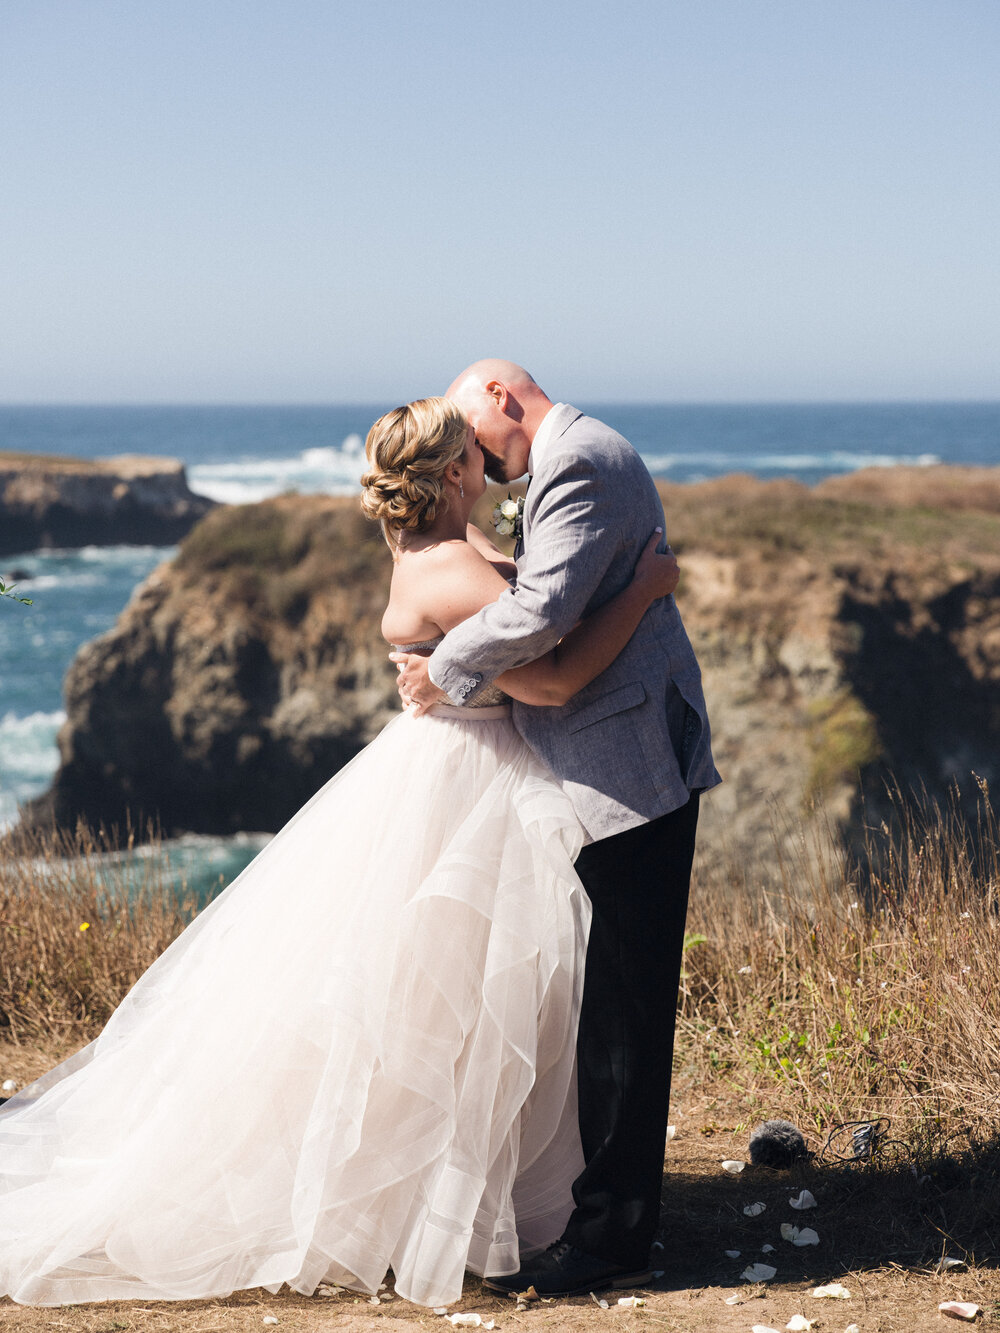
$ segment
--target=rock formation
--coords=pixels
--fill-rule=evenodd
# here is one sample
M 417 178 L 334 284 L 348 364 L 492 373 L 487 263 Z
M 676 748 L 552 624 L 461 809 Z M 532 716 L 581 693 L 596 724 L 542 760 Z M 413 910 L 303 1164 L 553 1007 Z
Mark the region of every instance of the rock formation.
M 137 590 L 114 629 L 83 647 L 66 677 L 67 721 L 60 736 L 61 764 L 52 792 L 37 804 L 64 825 L 83 819 L 108 825 L 157 817 L 165 831 L 227 832 L 274 830 L 379 730 L 397 707 L 393 671 L 378 633 L 392 562 L 377 530 L 362 518 L 355 503 L 317 497 L 286 496 L 257 505 L 216 509 L 190 534 L 174 560 L 160 567 Z
M 921 469 L 913 484 L 964 497 L 945 509 L 896 501 L 865 478 L 820 488 L 734 477 L 698 485 L 662 487 L 670 537 L 684 569 L 678 600 L 703 667 L 723 785 L 704 802 L 703 857 L 728 861 L 773 860 L 775 843 L 791 848 L 803 825 L 831 820 L 851 838 L 886 811 L 887 779 L 943 796 L 954 779 L 976 796 L 973 775 L 995 777 L 1000 747 L 1000 511 L 991 489 L 959 469 Z M 350 500 L 286 496 L 266 503 L 212 512 L 137 592 L 112 631 L 82 648 L 67 678 L 67 721 L 60 738 L 62 763 L 52 791 L 40 804 L 64 824 L 158 817 L 166 831 L 274 830 L 392 716 L 397 706 L 394 679 L 378 629 L 391 565 L 385 545 Z
M 169 458 L 124 455 L 102 460 L 86 460 L 0 451 L 0 555 L 45 548 L 122 544 L 160 545 L 176 543 L 215 505 L 213 501 L 189 491 L 183 463 Z

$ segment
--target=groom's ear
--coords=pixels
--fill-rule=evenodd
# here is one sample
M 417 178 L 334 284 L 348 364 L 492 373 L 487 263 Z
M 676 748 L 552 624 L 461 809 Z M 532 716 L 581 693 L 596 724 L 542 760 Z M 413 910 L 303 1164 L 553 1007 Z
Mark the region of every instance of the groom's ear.
M 519 423 L 524 420 L 524 410 L 520 401 L 513 395 L 502 381 L 496 380 L 490 380 L 485 387 L 486 393 L 493 398 L 499 412 L 513 421 Z

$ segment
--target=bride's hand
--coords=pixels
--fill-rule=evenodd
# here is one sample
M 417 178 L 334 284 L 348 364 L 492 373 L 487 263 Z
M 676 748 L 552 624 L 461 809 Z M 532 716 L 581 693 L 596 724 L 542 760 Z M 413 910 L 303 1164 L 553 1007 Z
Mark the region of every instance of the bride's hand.
M 414 707 L 414 716 L 420 716 L 427 712 L 435 703 L 448 702 L 448 696 L 435 686 L 429 675 L 428 657 L 419 654 L 400 652 L 389 653 L 389 659 L 397 664 L 397 686 L 404 708 Z
M 636 565 L 632 583 L 639 584 L 648 595 L 650 601 L 672 594 L 676 588 L 680 578 L 680 570 L 672 548 L 668 545 L 663 553 L 658 553 L 656 548 L 663 536 L 662 528 L 656 528 L 650 537 Z

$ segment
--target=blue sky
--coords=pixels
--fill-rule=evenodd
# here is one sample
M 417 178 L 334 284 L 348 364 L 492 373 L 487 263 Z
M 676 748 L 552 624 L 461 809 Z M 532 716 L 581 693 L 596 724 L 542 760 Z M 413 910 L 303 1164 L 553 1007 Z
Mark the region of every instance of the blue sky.
M 581 399 L 690 401 L 997 398 L 1000 394 L 1000 3 L 996 0 L 665 0 L 654 3 L 514 3 L 278 0 L 7 0 L 0 8 L 0 394 L 2 402 L 335 402 L 398 399 L 441 390 L 466 362 L 485 354 L 522 360 L 554 396 Z

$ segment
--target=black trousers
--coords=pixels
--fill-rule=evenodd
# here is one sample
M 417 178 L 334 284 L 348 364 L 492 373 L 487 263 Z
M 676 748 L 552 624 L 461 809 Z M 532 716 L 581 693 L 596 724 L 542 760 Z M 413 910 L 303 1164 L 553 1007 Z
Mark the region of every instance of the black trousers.
M 645 1266 L 658 1222 L 679 978 L 700 795 L 695 792 L 685 806 L 657 819 L 586 846 L 575 865 L 593 906 L 577 1051 L 580 1126 L 586 1167 L 572 1187 L 576 1206 L 562 1236 L 590 1255 L 635 1269 Z

